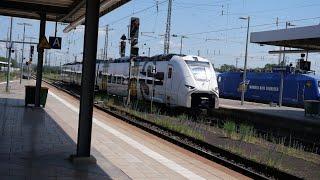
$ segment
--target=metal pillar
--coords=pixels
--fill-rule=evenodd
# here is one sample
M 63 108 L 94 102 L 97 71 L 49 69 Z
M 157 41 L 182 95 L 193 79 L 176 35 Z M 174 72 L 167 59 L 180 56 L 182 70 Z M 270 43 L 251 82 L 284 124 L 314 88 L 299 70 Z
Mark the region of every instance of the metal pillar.
M 250 20 L 250 16 L 249 16 L 246 18 L 247 22 L 247 32 L 246 41 L 245 58 L 244 69 L 242 85 L 241 92 L 241 105 L 245 104 L 244 103 L 245 95 L 246 79 L 247 71 L 247 67 L 248 51 L 249 36 Z
M 172 6 L 172 0 L 169 0 L 168 3 L 168 9 L 167 16 L 166 29 L 164 43 L 164 54 L 169 54 L 170 48 L 170 36 L 171 26 L 171 22 Z
M 40 107 L 40 95 L 42 79 L 43 63 L 43 56 L 44 50 L 39 48 L 38 49 L 38 58 L 37 69 L 36 82 L 35 99 L 35 107 Z M 39 41 L 39 45 L 42 38 L 45 37 L 46 19 L 46 14 L 45 12 L 41 12 L 40 15 L 40 26 Z
M 9 87 L 10 79 L 10 69 L 11 61 L 12 45 L 12 35 L 13 21 L 13 17 L 11 17 L 10 22 L 10 28 L 9 43 L 8 52 L 9 50 L 8 55 L 8 62 L 7 73 L 7 77 L 6 81 L 7 79 L 6 86 L 6 92 L 9 92 L 10 85 Z
M 79 120 L 78 135 L 77 152 L 76 157 L 90 157 L 91 138 L 92 124 L 93 106 L 95 74 L 96 66 L 97 41 L 98 35 L 99 12 L 100 0 L 86 0 L 86 17 L 85 24 L 84 47 L 82 73 L 81 89 L 80 108 Z
M 101 59 L 106 60 L 107 60 L 108 52 L 108 44 L 109 38 L 108 40 L 109 33 L 108 35 L 109 30 L 109 26 L 107 24 L 106 28 L 105 32 L 106 30 L 105 39 L 103 53 L 103 58 Z

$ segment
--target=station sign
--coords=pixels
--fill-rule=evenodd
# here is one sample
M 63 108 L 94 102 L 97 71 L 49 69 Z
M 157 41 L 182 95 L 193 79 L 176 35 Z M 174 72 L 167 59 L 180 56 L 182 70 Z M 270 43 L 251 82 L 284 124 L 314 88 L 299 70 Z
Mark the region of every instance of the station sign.
M 51 47 L 51 49 L 61 49 L 62 38 L 60 37 L 49 37 L 49 43 Z
M 50 49 L 51 47 L 49 43 L 48 42 L 47 38 L 45 36 L 41 38 L 38 48 L 43 50 L 44 49 Z

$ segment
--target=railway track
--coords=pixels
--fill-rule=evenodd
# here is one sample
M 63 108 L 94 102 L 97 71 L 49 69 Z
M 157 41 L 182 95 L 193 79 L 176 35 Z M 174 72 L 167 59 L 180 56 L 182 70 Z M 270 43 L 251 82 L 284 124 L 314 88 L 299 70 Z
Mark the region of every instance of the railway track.
M 96 108 L 117 118 L 128 123 L 133 125 L 170 142 L 186 149 L 203 157 L 213 161 L 238 172 L 254 179 L 301 179 L 295 176 L 279 170 L 275 168 L 261 164 L 251 160 L 247 159 L 218 147 L 212 145 L 202 141 L 185 135 L 171 130 L 167 128 L 158 125 L 152 122 L 143 119 L 131 114 L 118 110 L 120 109 L 110 108 L 106 107 L 100 104 L 95 104 Z M 43 81 L 56 88 L 65 92 L 74 97 L 79 98 L 79 92 L 75 91 L 71 88 L 66 89 L 64 85 L 60 83 L 55 83 L 45 80 Z

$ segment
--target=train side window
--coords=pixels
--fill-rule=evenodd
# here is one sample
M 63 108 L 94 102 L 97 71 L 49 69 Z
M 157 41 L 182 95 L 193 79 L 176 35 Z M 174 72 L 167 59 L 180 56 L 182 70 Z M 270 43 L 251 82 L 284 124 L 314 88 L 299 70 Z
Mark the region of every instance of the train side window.
M 111 83 L 111 78 L 113 77 L 109 75 L 107 76 L 108 80 L 108 81 L 106 82 Z
M 123 83 L 123 85 L 128 85 L 128 78 L 124 78 Z
M 112 81 L 110 82 L 115 84 L 116 82 L 116 77 L 114 76 L 112 76 L 111 80 Z
M 122 84 L 123 82 L 123 77 L 118 77 L 117 84 Z
M 117 85 L 118 84 L 121 84 L 122 83 L 122 79 L 121 78 L 123 77 L 118 76 L 116 80 Z
M 172 77 L 172 67 L 169 67 L 168 72 L 168 79 L 171 79 Z

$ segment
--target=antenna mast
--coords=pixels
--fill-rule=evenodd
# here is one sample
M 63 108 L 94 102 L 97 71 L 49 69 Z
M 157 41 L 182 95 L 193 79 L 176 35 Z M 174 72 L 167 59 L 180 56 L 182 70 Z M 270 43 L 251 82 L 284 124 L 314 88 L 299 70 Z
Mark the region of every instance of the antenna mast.
M 170 35 L 171 25 L 171 21 L 172 5 L 172 0 L 169 0 L 168 3 L 168 9 L 167 18 L 166 29 L 164 43 L 164 54 L 169 54 L 170 42 Z

